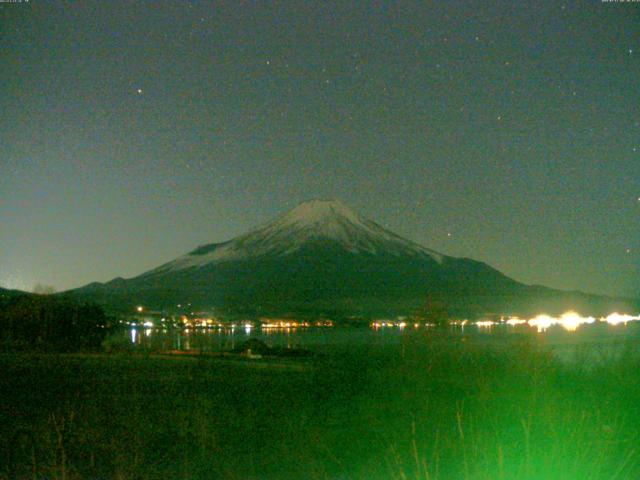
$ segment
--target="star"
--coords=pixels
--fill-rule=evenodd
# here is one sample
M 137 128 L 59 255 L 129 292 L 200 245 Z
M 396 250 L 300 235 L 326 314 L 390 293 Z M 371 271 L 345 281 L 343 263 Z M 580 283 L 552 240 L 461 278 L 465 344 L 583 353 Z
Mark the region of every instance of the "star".
M 144 91 L 140 88 L 139 88 L 136 90 L 137 94 L 142 94 L 143 92 Z

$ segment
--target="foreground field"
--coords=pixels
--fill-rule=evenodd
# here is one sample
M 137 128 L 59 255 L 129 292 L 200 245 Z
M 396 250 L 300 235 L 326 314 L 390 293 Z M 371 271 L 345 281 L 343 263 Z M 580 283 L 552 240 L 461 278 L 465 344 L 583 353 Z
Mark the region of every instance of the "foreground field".
M 434 334 L 410 337 L 398 345 L 342 348 L 295 368 L 291 368 L 202 358 L 170 358 L 136 355 L 0 355 L 0 478 L 5 479 L 263 479 L 492 479 L 640 479 L 640 358 L 632 348 L 594 363 L 592 354 L 568 363 L 555 359 L 528 336 L 480 345 L 462 337 L 444 342 Z

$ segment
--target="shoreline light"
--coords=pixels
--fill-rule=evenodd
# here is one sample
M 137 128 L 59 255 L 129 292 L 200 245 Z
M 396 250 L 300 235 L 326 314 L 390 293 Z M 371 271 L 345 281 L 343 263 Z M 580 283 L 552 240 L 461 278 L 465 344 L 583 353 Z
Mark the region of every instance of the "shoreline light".
M 484 321 L 479 321 L 475 322 L 475 325 L 482 328 L 490 327 L 494 325 L 496 323 L 490 320 L 486 320 Z
M 636 316 L 625 314 L 619 314 L 618 312 L 614 312 L 606 317 L 599 319 L 602 321 L 612 325 L 626 324 L 631 321 L 640 321 L 640 315 Z
M 558 319 L 548 316 L 550 315 L 541 314 L 531 319 L 527 322 L 530 326 L 534 327 L 540 332 L 546 331 L 550 327 L 558 323 Z
M 505 323 L 511 326 L 514 326 L 523 324 L 527 323 L 527 321 L 523 319 L 521 319 L 517 317 L 512 317 L 507 320 L 506 321 Z
M 449 326 L 459 326 L 463 328 L 467 325 L 473 325 L 479 328 L 489 328 L 498 325 L 506 325 L 514 327 L 521 325 L 525 325 L 535 328 L 539 332 L 544 332 L 554 326 L 559 326 L 570 332 L 574 332 L 582 325 L 598 323 L 607 323 L 611 325 L 626 324 L 632 321 L 640 321 L 640 315 L 636 316 L 614 312 L 606 317 L 597 319 L 592 316 L 583 316 L 575 311 L 570 310 L 557 317 L 544 314 L 540 314 L 534 317 L 527 319 L 516 317 L 502 318 L 498 321 L 490 320 L 481 320 L 473 322 L 469 322 L 469 320 L 450 320 Z M 385 327 L 395 327 L 402 329 L 409 324 L 405 322 L 398 322 L 386 320 L 376 320 L 369 325 L 376 330 Z M 413 323 L 414 328 L 418 328 L 422 324 L 418 323 Z M 431 326 L 431 324 L 425 323 L 424 326 Z
M 591 317 L 582 317 L 574 311 L 570 311 L 565 313 L 560 317 L 559 322 L 566 330 L 571 331 L 575 331 L 580 325 L 585 324 L 591 324 L 595 322 L 595 318 Z

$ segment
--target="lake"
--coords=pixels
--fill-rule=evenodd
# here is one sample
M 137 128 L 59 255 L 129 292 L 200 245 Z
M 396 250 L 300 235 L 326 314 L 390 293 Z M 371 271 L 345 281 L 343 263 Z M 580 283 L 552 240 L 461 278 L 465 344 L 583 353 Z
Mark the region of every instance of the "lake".
M 120 333 L 118 341 L 129 343 L 134 349 L 147 350 L 168 350 L 218 352 L 234 349 L 250 338 L 258 338 L 270 346 L 308 349 L 318 353 L 326 353 L 355 348 L 398 348 L 405 344 L 417 344 L 424 342 L 432 345 L 463 342 L 489 348 L 496 348 L 516 342 L 529 342 L 547 349 L 563 359 L 584 358 L 585 354 L 592 360 L 605 357 L 609 358 L 627 349 L 640 347 L 640 321 L 612 326 L 602 321 L 587 325 L 581 325 L 574 331 L 568 331 L 559 325 L 553 326 L 544 331 L 539 331 L 527 325 L 514 326 L 503 324 L 481 327 L 473 325 L 444 327 L 407 326 L 402 328 L 396 326 L 376 328 L 368 326 L 352 327 L 260 328 L 240 325 L 234 328 L 183 329 L 166 330 L 157 328 L 130 328 Z

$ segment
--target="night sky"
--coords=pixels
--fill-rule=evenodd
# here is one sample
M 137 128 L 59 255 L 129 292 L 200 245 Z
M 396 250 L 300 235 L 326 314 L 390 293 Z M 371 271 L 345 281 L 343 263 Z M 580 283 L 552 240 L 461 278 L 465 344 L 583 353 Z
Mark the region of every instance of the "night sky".
M 311 198 L 335 198 L 397 233 L 443 253 L 482 260 L 518 280 L 553 287 L 619 295 L 638 295 L 640 280 L 640 4 L 587 1 L 305 2 L 87 1 L 77 2 L 34 0 L 0 5 L 0 286 L 30 290 L 39 282 L 62 290 L 119 276 L 131 277 L 207 243 L 228 240 Z

